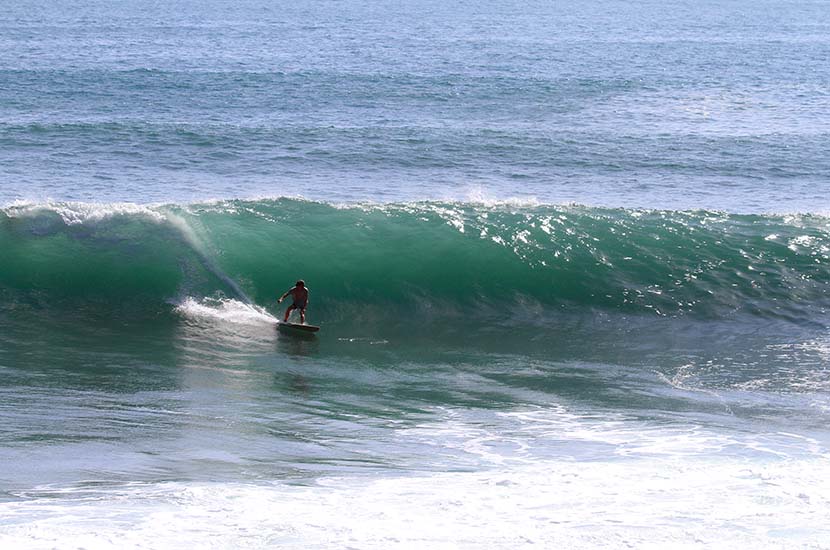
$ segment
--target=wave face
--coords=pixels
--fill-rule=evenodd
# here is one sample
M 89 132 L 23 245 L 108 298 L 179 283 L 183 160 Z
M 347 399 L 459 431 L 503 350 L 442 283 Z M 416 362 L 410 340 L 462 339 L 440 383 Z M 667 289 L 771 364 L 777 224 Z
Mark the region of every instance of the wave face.
M 310 285 L 315 318 L 334 322 L 354 318 L 432 320 L 464 318 L 486 322 L 521 311 L 538 320 L 559 312 L 596 311 L 716 319 L 738 316 L 782 318 L 796 322 L 820 322 L 830 303 L 830 219 L 816 215 L 738 215 L 704 211 L 658 211 L 503 203 L 494 204 L 429 202 L 341 206 L 295 199 L 279 199 L 162 206 L 62 204 L 8 206 L 0 214 L 0 287 L 6 307 L 74 307 L 159 312 L 187 298 L 224 296 L 268 306 L 299 277 Z

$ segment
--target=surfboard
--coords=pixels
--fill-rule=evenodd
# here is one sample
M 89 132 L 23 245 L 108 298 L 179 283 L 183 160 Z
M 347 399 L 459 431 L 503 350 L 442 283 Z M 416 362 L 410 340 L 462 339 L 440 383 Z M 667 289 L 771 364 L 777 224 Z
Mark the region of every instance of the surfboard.
M 278 329 L 291 331 L 292 330 L 300 331 L 306 333 L 313 333 L 319 331 L 321 327 L 313 325 L 294 323 L 278 321 L 277 326 Z

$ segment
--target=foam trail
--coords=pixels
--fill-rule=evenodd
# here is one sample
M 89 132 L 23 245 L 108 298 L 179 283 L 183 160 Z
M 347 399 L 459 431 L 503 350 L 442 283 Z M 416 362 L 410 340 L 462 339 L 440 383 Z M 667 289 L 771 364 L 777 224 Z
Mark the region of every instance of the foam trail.
M 176 306 L 176 311 L 185 317 L 198 320 L 213 320 L 244 325 L 276 324 L 277 319 L 262 308 L 249 303 L 244 303 L 231 299 L 215 299 L 207 298 L 200 301 L 192 297 L 188 297 Z

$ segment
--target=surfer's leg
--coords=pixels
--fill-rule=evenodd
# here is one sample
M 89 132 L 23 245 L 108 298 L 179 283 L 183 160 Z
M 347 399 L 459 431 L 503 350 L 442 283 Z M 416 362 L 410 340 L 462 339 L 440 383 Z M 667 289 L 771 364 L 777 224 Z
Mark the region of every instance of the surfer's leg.
M 301 308 L 300 311 L 300 315 L 301 323 L 304 324 L 305 324 L 305 308 Z
M 288 322 L 289 316 L 292 310 L 294 309 L 294 305 L 292 303 L 286 310 L 284 318 L 284 322 Z

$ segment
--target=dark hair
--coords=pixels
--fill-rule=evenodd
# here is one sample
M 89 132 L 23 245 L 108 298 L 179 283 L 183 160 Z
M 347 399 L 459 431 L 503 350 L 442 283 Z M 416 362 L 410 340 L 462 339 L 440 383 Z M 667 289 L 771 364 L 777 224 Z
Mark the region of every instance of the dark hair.
M 304 287 L 305 285 L 304 281 L 303 280 L 299 280 L 295 282 L 296 286 Z

